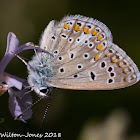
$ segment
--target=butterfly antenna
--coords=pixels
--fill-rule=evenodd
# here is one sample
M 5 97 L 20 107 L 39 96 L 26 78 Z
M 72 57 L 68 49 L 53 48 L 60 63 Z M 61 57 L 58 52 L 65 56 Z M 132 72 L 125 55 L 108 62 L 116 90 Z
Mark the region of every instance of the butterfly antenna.
M 42 121 L 40 125 L 40 128 L 42 128 L 44 121 L 48 112 L 49 107 L 51 102 L 51 97 L 50 95 L 49 99 L 46 109 L 44 113 L 44 115 L 42 119 Z
M 20 115 L 13 119 L 16 120 L 17 120 L 26 112 L 36 104 L 43 99 L 43 98 L 44 97 L 40 98 L 35 102 L 28 107 L 27 108 L 27 109 L 23 111 Z

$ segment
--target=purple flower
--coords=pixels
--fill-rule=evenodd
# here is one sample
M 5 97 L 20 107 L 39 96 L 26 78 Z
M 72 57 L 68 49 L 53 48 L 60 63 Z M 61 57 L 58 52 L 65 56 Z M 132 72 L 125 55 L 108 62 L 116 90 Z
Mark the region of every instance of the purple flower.
M 10 88 L 9 90 L 8 88 L 9 98 L 9 109 L 13 117 L 16 118 L 25 110 L 30 106 L 32 105 L 32 98 L 30 94 L 28 93 L 29 94 L 24 94 L 28 91 L 27 89 L 23 89 L 19 91 L 15 91 Z M 32 112 L 31 107 L 27 112 L 23 113 L 24 114 L 20 116 L 17 120 L 22 120 L 20 121 L 27 122 L 24 120 L 26 120 L 30 119 L 32 115 Z M 17 95 L 19 96 L 14 96 Z
M 19 121 L 20 120 L 24 122 L 30 118 L 31 118 L 32 114 L 32 110 L 30 109 L 22 115 L 19 117 L 18 117 L 25 109 L 32 105 L 32 98 L 30 94 L 28 89 L 25 87 L 29 86 L 27 81 L 24 79 L 22 79 L 13 75 L 9 74 L 5 72 L 4 71 L 9 62 L 10 62 L 15 55 L 25 50 L 31 49 L 35 49 L 39 51 L 42 51 L 51 55 L 50 53 L 38 47 L 35 47 L 33 43 L 30 42 L 25 44 L 18 47 L 19 43 L 19 42 L 14 33 L 10 32 L 8 35 L 7 40 L 7 48 L 4 56 L 0 63 L 0 95 L 1 95 L 7 91 L 8 91 L 9 95 L 9 108 L 11 113 L 13 117 L 17 118 L 17 116 Z M 17 89 L 19 90 L 17 91 L 15 91 L 12 89 L 13 87 Z
M 21 47 L 18 47 L 19 43 L 19 42 L 14 33 L 10 32 L 8 35 L 7 40 L 7 47 L 4 58 L 1 60 L 0 65 L 0 78 L 1 76 L 1 75 L 8 64 L 15 55 L 25 50 L 32 49 L 34 49 L 45 52 L 46 53 L 47 53 L 52 56 L 53 55 L 48 52 L 44 50 L 39 47 L 35 46 L 33 43 L 29 42 L 20 46 Z

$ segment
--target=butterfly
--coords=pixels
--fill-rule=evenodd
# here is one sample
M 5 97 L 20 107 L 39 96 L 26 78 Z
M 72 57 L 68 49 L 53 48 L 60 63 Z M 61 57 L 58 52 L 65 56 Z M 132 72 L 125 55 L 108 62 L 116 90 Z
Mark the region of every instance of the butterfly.
M 130 86 L 136 83 L 140 80 L 140 74 L 138 69 L 136 65 L 128 55 L 119 47 L 115 44 L 113 42 L 112 36 L 111 32 L 106 25 L 99 21 L 95 19 L 79 15 L 72 16 L 67 16 L 63 18 L 60 22 L 52 21 L 49 23 L 44 32 L 40 41 L 40 48 L 46 50 L 52 55 L 42 52 L 37 52 L 36 54 L 28 64 L 27 68 L 29 73 L 28 78 L 28 83 L 32 88 L 40 97 L 44 97 L 49 96 L 51 91 L 53 87 L 76 90 L 109 90 L 122 88 Z

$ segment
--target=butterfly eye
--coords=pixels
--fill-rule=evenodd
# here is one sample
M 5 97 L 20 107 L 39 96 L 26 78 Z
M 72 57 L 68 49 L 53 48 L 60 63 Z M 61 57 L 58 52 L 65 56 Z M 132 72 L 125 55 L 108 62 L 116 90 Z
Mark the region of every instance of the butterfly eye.
M 45 89 L 42 89 L 39 91 L 45 94 L 46 94 L 50 91 L 49 90 L 48 88 L 43 88 Z

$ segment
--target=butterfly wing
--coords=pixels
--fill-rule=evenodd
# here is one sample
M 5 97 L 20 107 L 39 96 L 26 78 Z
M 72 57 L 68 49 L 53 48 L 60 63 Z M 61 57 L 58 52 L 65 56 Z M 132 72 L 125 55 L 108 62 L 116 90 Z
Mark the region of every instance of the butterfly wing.
M 114 89 L 126 87 L 131 85 L 135 83 L 140 80 L 140 75 L 137 67 L 131 59 L 127 56 L 125 52 L 116 45 L 112 43 L 112 38 L 111 33 L 107 27 L 102 23 L 96 20 L 78 15 L 76 16 L 69 16 L 64 18 L 60 23 L 56 24 L 54 21 L 49 24 L 42 37 L 41 45 L 40 43 L 41 48 L 45 49 L 54 55 L 54 61 L 55 65 L 54 68 L 55 74 L 51 77 L 48 78 L 47 84 L 54 87 L 70 89 L 91 90 L 97 90 Z

